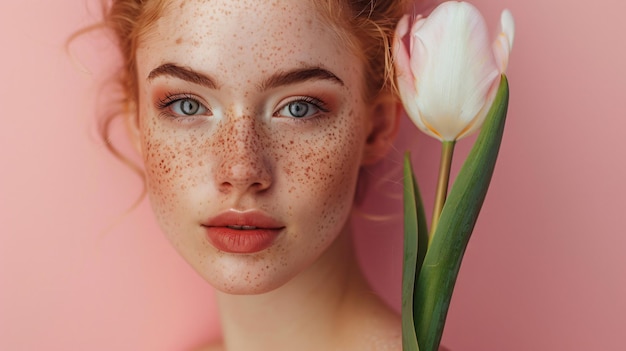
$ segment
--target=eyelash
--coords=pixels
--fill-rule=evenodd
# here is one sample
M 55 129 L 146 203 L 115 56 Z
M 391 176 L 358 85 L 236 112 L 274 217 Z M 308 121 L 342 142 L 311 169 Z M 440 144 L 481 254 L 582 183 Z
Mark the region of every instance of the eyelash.
M 168 110 L 173 104 L 179 101 L 183 100 L 187 100 L 192 101 L 196 103 L 200 106 L 210 112 L 210 109 L 205 106 L 206 105 L 193 95 L 186 93 L 167 93 L 165 97 L 157 100 L 156 107 L 163 113 L 169 116 L 180 117 L 195 117 L 195 115 L 180 116 Z
M 293 99 L 283 104 L 274 112 L 274 116 L 278 116 L 278 113 L 290 104 L 301 102 L 307 103 L 312 105 L 320 111 L 324 113 L 328 113 L 329 109 L 326 103 L 319 99 L 314 97 L 308 96 L 301 96 Z M 290 118 L 302 120 L 307 120 L 317 115 L 318 114 L 313 114 L 315 115 L 304 117 L 292 117 Z

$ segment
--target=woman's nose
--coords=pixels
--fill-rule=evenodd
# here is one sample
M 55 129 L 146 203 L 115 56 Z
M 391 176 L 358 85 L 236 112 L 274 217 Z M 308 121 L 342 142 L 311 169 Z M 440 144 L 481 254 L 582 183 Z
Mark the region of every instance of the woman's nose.
M 259 133 L 259 127 L 253 118 L 240 117 L 228 120 L 218 133 L 223 133 L 220 139 L 224 144 L 216 146 L 222 151 L 216 174 L 216 180 L 219 191 L 226 194 L 234 192 L 241 193 L 252 192 L 257 193 L 268 189 L 272 183 L 271 165 L 267 157 L 264 145 L 266 136 Z

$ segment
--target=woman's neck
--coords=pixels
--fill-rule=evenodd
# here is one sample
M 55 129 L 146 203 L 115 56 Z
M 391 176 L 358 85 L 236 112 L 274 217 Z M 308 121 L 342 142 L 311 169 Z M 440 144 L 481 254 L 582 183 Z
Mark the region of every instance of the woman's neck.
M 282 287 L 264 294 L 254 295 L 233 295 L 218 293 L 217 299 L 221 314 L 224 348 L 228 351 L 323 350 L 343 349 L 360 336 L 354 330 L 359 328 L 359 323 L 365 322 L 360 317 L 369 312 L 376 314 L 382 312 L 383 319 L 391 313 L 387 308 L 383 306 L 367 285 L 358 267 L 352 247 L 349 227 L 347 226 L 332 245 L 314 264 Z

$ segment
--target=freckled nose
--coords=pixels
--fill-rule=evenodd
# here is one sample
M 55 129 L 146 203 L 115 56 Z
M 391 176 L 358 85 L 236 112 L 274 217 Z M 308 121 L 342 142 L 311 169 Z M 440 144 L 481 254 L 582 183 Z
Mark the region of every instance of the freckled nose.
M 270 164 L 265 156 L 262 140 L 262 136 L 258 133 L 256 124 L 253 118 L 238 118 L 237 120 L 228 122 L 228 125 L 221 131 L 223 138 L 223 144 L 218 146 L 223 152 L 217 172 L 216 176 L 217 186 L 222 193 L 228 193 L 237 192 L 241 193 L 250 192 L 260 192 L 269 188 L 272 182 L 272 176 Z

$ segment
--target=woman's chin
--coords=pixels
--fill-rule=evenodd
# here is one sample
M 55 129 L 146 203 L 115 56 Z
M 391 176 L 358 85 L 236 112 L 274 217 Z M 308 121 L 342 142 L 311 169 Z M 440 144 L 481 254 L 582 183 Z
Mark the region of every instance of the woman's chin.
M 259 295 L 268 293 L 279 288 L 287 282 L 278 281 L 274 276 L 272 279 L 265 280 L 259 279 L 255 281 L 248 281 L 241 279 L 215 282 L 217 281 L 209 281 L 210 285 L 221 293 L 232 295 Z
M 243 262 L 222 262 L 222 260 L 216 260 L 212 264 L 195 270 L 214 288 L 223 293 L 234 295 L 255 295 L 267 293 L 277 289 L 285 285 L 295 276 L 299 273 L 299 269 L 294 269 L 294 265 L 278 265 L 274 262 L 264 263 L 258 261 L 254 262 L 243 260 Z

